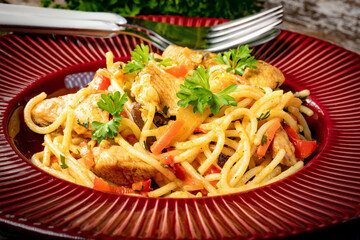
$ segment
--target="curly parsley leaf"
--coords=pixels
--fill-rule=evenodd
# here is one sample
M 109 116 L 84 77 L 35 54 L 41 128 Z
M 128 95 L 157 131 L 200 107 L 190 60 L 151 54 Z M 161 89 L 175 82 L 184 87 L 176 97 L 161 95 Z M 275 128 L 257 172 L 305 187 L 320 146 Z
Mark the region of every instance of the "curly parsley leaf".
M 151 61 L 154 57 L 153 53 L 149 54 L 149 46 L 143 44 L 139 45 L 141 46 L 137 45 L 135 50 L 131 52 L 132 58 L 131 56 L 131 61 L 126 64 L 123 69 L 126 73 L 130 73 L 142 70 L 143 69 L 148 65 L 149 61 Z
M 231 72 L 235 74 L 242 75 L 244 74 L 244 71 L 246 67 L 257 69 L 258 68 L 254 65 L 258 62 L 257 61 L 254 57 L 250 55 L 253 49 L 249 49 L 248 45 L 244 45 L 240 46 L 236 49 L 231 49 L 223 54 L 223 55 L 219 53 L 215 59 L 213 60 L 222 64 L 230 66 L 226 69 L 227 72 Z
M 105 94 L 101 94 L 101 98 L 98 102 L 97 104 L 99 108 L 108 112 L 112 115 L 114 116 L 118 116 L 123 110 L 124 109 L 124 105 L 127 101 L 127 94 L 125 93 L 121 96 L 120 92 L 118 91 L 117 91 L 113 93 L 115 94 L 109 93 L 107 95 Z
M 106 94 L 101 94 L 101 98 L 97 104 L 99 108 L 108 112 L 112 115 L 112 119 L 108 122 L 104 123 L 96 121 L 92 121 L 92 126 L 88 129 L 94 130 L 92 134 L 92 139 L 97 141 L 99 144 L 103 140 L 109 138 L 111 139 L 117 136 L 118 132 L 118 128 L 123 117 L 119 114 L 124 110 L 124 106 L 127 101 L 127 95 L 125 92 L 122 96 L 118 90 L 114 94 L 110 93 Z
M 218 113 L 221 106 L 226 105 L 232 105 L 236 107 L 237 103 L 234 98 L 228 95 L 228 94 L 237 90 L 237 85 L 233 84 L 221 91 L 213 94 L 210 90 L 210 82 L 209 84 L 210 72 L 208 68 L 206 71 L 202 65 L 193 72 L 193 76 L 185 79 L 184 84 L 180 85 L 181 90 L 175 95 L 180 99 L 177 103 L 177 105 L 185 108 L 189 105 L 193 106 L 194 113 L 201 112 L 199 113 L 203 114 L 205 107 L 209 106 L 212 113 L 214 114 Z

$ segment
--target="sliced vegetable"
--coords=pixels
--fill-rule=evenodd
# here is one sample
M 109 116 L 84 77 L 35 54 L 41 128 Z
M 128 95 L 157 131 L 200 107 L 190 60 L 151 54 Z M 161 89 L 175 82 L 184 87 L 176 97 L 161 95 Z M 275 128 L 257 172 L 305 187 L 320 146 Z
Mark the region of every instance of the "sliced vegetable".
M 197 127 L 194 131 L 194 133 L 206 133 L 210 132 L 210 130 L 206 130 L 201 128 L 202 127 Z
M 217 160 L 218 167 L 219 166 L 222 168 L 225 164 L 229 158 L 229 156 L 222 153 L 221 152 Z
M 95 177 L 94 180 L 94 184 L 93 189 L 94 189 L 106 192 L 114 193 L 122 195 L 123 194 L 134 193 L 134 190 L 129 188 L 119 186 L 115 186 L 111 185 L 106 181 L 98 177 Z
M 84 160 L 85 166 L 89 169 L 95 164 L 94 160 L 94 156 L 92 150 L 88 144 L 89 143 L 83 142 L 81 142 L 80 145 L 80 154 L 82 159 Z
M 310 156 L 315 150 L 317 146 L 317 145 L 316 141 L 309 141 L 301 140 L 295 129 L 294 129 L 287 125 L 286 126 L 285 124 L 284 129 L 287 133 L 290 141 L 291 141 L 295 148 L 295 154 L 296 158 L 300 159 L 304 159 Z
M 174 163 L 175 165 L 174 158 L 172 155 L 169 155 L 165 157 L 160 159 L 160 163 L 162 167 L 163 166 L 165 168 L 169 168 L 171 170 L 175 169 L 174 168 Z
M 172 140 L 180 130 L 184 124 L 184 120 L 180 119 L 170 123 L 167 129 L 163 135 L 152 145 L 150 149 L 151 149 L 152 153 L 156 154 L 160 154 L 162 151 L 164 149 L 169 146 L 169 145 Z
M 102 179 L 97 177 L 95 177 L 94 181 L 94 185 L 93 187 L 94 189 L 106 192 L 111 192 L 111 187 L 109 183 Z
M 125 139 L 126 141 L 132 145 L 133 145 L 138 142 L 138 140 L 134 134 L 130 134 L 126 136 Z
M 270 145 L 277 131 L 280 127 L 281 125 L 280 121 L 276 121 L 270 125 L 264 134 L 260 145 L 258 146 L 257 151 L 257 156 L 260 158 L 264 157 L 266 153 L 266 152 Z
M 184 185 L 188 185 L 196 187 L 200 187 L 199 188 L 203 186 L 203 184 L 199 179 L 195 178 L 188 173 L 187 172 L 181 165 L 180 163 L 175 163 L 174 167 L 175 171 L 175 176 L 184 182 Z
M 188 71 L 186 67 L 187 66 L 180 64 L 182 65 L 176 65 L 169 68 L 164 69 L 166 72 L 176 77 L 176 78 L 180 78 L 185 76 L 188 72 Z
M 111 83 L 110 79 L 107 77 L 101 74 L 95 76 L 93 82 L 92 80 L 91 87 L 95 90 L 107 90 L 109 87 Z
M 220 169 L 214 165 L 211 165 L 210 168 L 205 171 L 204 176 L 211 174 L 220 173 L 221 171 L 221 169 Z
M 147 180 L 138 181 L 138 182 L 132 184 L 132 190 L 134 190 L 136 192 L 148 192 L 153 189 L 150 188 L 151 184 L 151 179 L 147 179 Z

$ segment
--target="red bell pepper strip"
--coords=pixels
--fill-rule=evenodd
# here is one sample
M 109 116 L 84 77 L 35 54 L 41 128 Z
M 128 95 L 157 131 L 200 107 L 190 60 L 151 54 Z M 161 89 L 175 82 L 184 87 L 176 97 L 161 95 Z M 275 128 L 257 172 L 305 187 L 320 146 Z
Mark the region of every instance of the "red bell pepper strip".
M 310 156 L 315 150 L 317 146 L 317 145 L 316 141 L 309 141 L 301 140 L 295 129 L 294 129 L 287 125 L 285 125 L 284 128 L 285 132 L 286 131 L 290 141 L 294 146 L 295 148 L 295 154 L 296 158 L 300 159 L 304 159 Z
M 100 74 L 95 76 L 93 81 L 92 81 L 91 85 L 94 90 L 107 90 L 111 84 L 111 82 L 109 78 L 103 75 Z
M 177 178 L 183 181 L 185 185 L 196 186 L 194 187 L 199 187 L 199 188 L 203 186 L 203 184 L 199 179 L 195 178 L 188 173 L 181 165 L 180 163 L 175 163 L 174 167 L 175 171 L 175 174 Z
M 151 187 L 150 189 L 151 183 L 151 179 L 147 179 L 147 180 L 138 181 L 138 182 L 132 184 L 132 190 L 134 190 L 136 192 L 148 192 L 153 189 Z
M 164 69 L 166 72 L 176 77 L 177 78 L 184 77 L 187 73 L 188 71 L 185 65 L 175 65 L 177 66 L 173 66 L 169 68 Z

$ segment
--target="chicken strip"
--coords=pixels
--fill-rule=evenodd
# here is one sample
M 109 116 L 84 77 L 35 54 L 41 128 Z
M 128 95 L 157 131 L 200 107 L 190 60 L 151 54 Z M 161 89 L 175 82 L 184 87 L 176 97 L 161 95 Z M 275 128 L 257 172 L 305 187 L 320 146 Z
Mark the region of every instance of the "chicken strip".
M 196 69 L 199 65 L 204 65 L 205 68 L 218 64 L 215 62 L 211 60 L 216 57 L 216 54 L 208 52 L 202 51 L 195 51 L 190 49 L 186 47 L 182 47 L 170 45 L 165 50 L 162 54 L 163 58 L 169 58 L 176 62 L 180 65 L 185 65 L 185 66 L 188 70 L 192 70 Z
M 109 113 L 106 111 L 102 111 L 97 105 L 98 100 L 101 98 L 101 94 L 90 94 L 83 99 L 75 108 L 75 115 L 73 129 L 77 134 L 82 135 L 86 137 L 91 137 L 91 131 L 80 124 L 86 125 L 88 123 L 90 127 L 93 121 L 105 122 L 109 121 Z M 69 94 L 64 96 L 47 99 L 35 105 L 31 112 L 32 117 L 34 122 L 39 125 L 48 125 L 54 122 L 58 118 L 62 111 L 66 108 L 67 104 L 72 100 L 73 94 Z M 65 122 L 62 126 L 64 128 L 65 126 Z
M 284 149 L 286 153 L 281 163 L 287 166 L 293 166 L 297 161 L 296 157 L 295 156 L 295 148 L 292 143 L 291 143 L 285 130 L 281 127 L 277 132 L 273 140 L 272 147 L 272 156 L 275 157 L 280 150 L 280 149 Z
M 229 67 L 226 65 L 220 64 L 222 65 L 216 65 L 211 67 L 210 70 L 211 74 L 209 80 L 210 87 L 210 91 L 215 92 L 213 93 L 219 92 L 226 88 L 227 87 L 232 84 L 245 85 L 249 85 L 249 81 L 239 75 L 236 75 L 230 72 L 225 71 Z
M 259 60 L 258 59 L 258 63 L 256 65 L 257 69 L 250 68 L 246 68 L 243 77 L 249 81 L 253 85 L 261 87 L 268 87 L 272 89 L 275 89 L 283 84 L 285 80 L 285 78 L 281 71 L 275 67 L 263 61 Z
M 158 109 L 162 110 L 165 106 L 169 107 L 168 113 L 171 115 L 175 115 L 179 107 L 177 104 L 178 99 L 176 94 L 180 89 L 179 87 L 180 83 L 178 79 L 172 75 L 167 73 L 155 64 L 152 60 L 148 65 L 139 75 L 136 79 L 132 86 L 131 91 L 132 95 L 133 95 L 138 103 L 145 105 L 148 103 L 152 103 L 156 105 Z
M 111 146 L 109 142 L 104 140 L 98 147 L 94 147 L 93 150 L 95 164 L 92 170 L 98 176 L 118 185 L 124 186 L 142 180 L 148 179 L 156 175 L 157 171 L 155 168 L 139 159 L 131 157 L 129 153 L 123 147 L 116 145 Z

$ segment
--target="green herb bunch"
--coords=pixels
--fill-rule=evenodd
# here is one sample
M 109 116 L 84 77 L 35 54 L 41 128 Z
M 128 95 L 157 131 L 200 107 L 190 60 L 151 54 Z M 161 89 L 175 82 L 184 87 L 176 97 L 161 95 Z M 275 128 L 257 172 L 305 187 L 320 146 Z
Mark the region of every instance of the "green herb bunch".
M 211 0 L 136 0 L 128 1 L 106 0 L 65 0 L 66 6 L 61 6 L 56 3 L 53 7 L 85 11 L 102 12 L 113 12 L 124 16 L 147 15 L 175 15 L 195 17 L 205 17 L 229 19 L 234 19 L 250 15 L 259 11 L 263 8 L 264 2 L 263 0 L 229 0 L 225 1 Z M 56 0 L 41 0 L 42 6 L 49 7 Z

